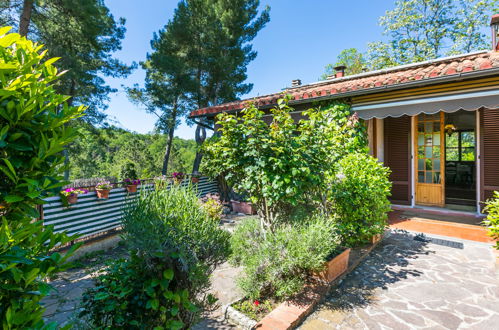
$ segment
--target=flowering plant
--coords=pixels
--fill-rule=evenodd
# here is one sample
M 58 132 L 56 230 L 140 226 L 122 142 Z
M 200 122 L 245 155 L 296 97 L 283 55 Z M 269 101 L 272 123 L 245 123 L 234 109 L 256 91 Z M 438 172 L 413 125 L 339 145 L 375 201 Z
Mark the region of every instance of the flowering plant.
M 84 189 L 74 188 L 68 188 L 66 189 L 61 191 L 61 194 L 66 197 L 73 196 L 73 195 L 86 194 L 88 191 Z
M 132 179 L 126 178 L 128 179 L 124 179 L 123 182 L 127 185 L 139 185 L 141 183 L 140 179 Z
M 173 172 L 172 174 L 172 178 L 175 179 L 182 180 L 184 178 L 185 174 L 181 172 Z
M 112 186 L 110 182 L 108 181 L 103 181 L 105 182 L 100 182 L 95 185 L 95 188 L 101 190 L 111 190 L 112 188 Z

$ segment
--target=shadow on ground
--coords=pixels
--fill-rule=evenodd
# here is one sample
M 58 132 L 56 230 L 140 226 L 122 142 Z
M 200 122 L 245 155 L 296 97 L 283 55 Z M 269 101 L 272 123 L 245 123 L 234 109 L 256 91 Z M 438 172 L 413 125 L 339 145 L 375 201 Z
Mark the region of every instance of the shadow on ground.
M 416 269 L 408 267 L 411 260 L 417 259 L 420 255 L 427 255 L 434 252 L 426 250 L 427 242 L 414 241 L 413 236 L 401 231 L 392 234 L 381 242 L 377 248 L 372 251 L 370 256 L 360 264 L 358 268 L 347 276 L 337 288 L 333 290 L 321 307 L 333 310 L 337 310 L 347 312 L 355 308 L 366 307 L 376 300 L 375 291 L 382 289 L 386 290 L 387 286 L 406 279 L 410 277 L 420 277 L 423 273 Z

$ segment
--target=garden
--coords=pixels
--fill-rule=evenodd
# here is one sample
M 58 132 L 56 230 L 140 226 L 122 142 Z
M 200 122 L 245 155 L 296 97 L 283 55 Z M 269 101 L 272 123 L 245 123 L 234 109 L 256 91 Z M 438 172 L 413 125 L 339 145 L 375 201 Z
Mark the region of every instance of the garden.
M 122 234 L 124 258 L 113 260 L 97 278 L 95 285 L 83 294 L 79 316 L 87 328 L 185 329 L 197 325 L 203 312 L 216 303 L 216 297 L 209 293 L 210 277 L 218 266 L 227 261 L 243 269 L 237 282 L 245 297 L 233 303 L 231 307 L 258 322 L 285 301 L 298 297 L 306 287 L 318 281 L 331 282 L 346 269 L 330 270 L 327 265 L 346 256 L 350 249 L 365 245 L 384 233 L 390 208 L 388 198 L 390 193 L 389 170 L 368 154 L 366 127 L 345 102 L 319 103 L 304 113 L 306 120 L 294 121 L 288 97 L 283 95 L 277 106 L 269 110 L 272 117 L 271 123 L 265 121 L 266 113 L 249 103 L 239 115 L 224 113 L 217 117 L 218 133 L 203 144 L 204 164 L 208 176 L 222 180 L 255 209 L 257 215 L 240 223 L 232 233 L 220 227 L 223 204 L 214 195 L 200 199 L 192 185 L 185 187 L 179 184 L 184 178 L 182 173 L 173 174 L 173 185 L 163 178 L 158 178 L 152 190 L 143 190 L 123 205 Z M 56 249 L 79 237 L 54 232 L 53 227 L 42 225 L 37 210 L 44 197 L 60 193 L 71 203 L 83 190 L 69 188 L 63 190 L 64 146 L 77 138 L 77 131 L 69 125 L 84 114 L 85 107 L 67 105 L 68 98 L 56 92 L 54 87 L 60 74 L 53 64 L 57 59 L 46 59 L 44 48 L 3 28 L 0 32 L 2 103 L 0 141 L 1 151 L 0 178 L 1 184 L 0 279 L 0 318 L 4 329 L 27 328 L 56 328 L 58 324 L 45 324 L 41 301 L 52 290 L 46 280 L 73 266 L 68 259 L 81 244 L 76 244 L 63 254 Z M 499 196 L 496 192 L 496 200 L 488 203 L 489 218 L 486 222 L 497 239 Z M 128 192 L 135 193 L 139 180 L 131 166 L 123 174 Z M 100 182 L 95 186 L 100 198 L 105 199 L 113 188 L 110 182 Z

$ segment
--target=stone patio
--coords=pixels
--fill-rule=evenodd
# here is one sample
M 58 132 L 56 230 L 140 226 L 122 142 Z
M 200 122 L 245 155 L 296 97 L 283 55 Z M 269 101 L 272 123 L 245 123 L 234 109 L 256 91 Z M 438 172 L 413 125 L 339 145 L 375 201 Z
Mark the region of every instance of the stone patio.
M 455 248 L 461 244 L 442 244 L 445 240 L 434 241 L 439 244 L 414 239 L 414 235 L 400 231 L 391 233 L 353 273 L 349 274 L 336 290 L 301 325 L 301 330 L 320 329 L 479 329 L 499 329 L 499 274 L 496 269 L 495 255 L 490 245 L 461 240 L 462 248 Z

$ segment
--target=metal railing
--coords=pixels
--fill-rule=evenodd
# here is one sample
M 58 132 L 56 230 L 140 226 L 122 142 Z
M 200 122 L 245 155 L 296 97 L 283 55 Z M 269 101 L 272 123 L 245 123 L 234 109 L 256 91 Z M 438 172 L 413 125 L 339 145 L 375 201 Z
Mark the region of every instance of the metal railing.
M 119 227 L 121 223 L 122 213 L 122 206 L 127 199 L 136 198 L 141 190 L 150 190 L 154 189 L 154 183 L 146 183 L 138 186 L 138 193 L 132 194 L 128 194 L 126 188 L 122 187 L 112 189 L 108 199 L 98 199 L 95 191 L 90 191 L 86 194 L 79 195 L 76 203 L 72 204 L 68 207 L 64 206 L 59 196 L 46 198 L 46 204 L 43 205 L 42 216 L 45 225 L 54 225 L 55 232 L 61 232 L 66 231 L 70 234 L 79 234 L 83 237 L 94 235 L 112 230 Z M 197 186 L 197 191 L 200 197 L 204 197 L 208 193 L 218 192 L 217 184 L 206 177 L 201 177 L 198 183 L 192 184 Z M 179 185 L 186 186 L 190 184 L 190 178 L 186 178 Z

